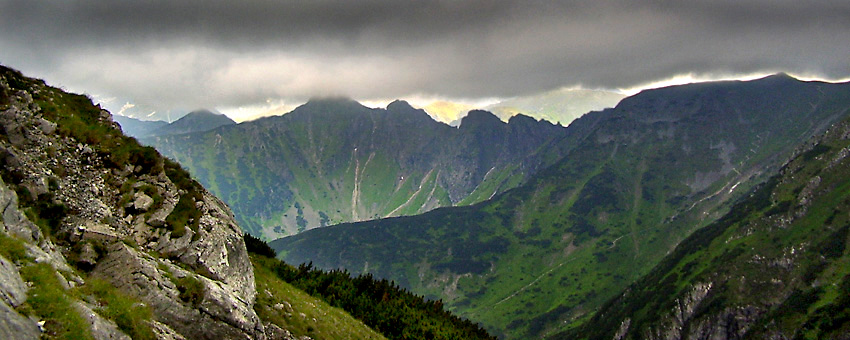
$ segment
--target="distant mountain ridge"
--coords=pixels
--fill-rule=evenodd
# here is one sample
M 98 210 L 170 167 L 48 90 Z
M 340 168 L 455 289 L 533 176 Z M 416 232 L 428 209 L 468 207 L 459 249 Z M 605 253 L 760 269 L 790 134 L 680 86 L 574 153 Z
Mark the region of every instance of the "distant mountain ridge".
M 272 242 L 280 257 L 291 263 L 310 262 L 321 268 L 344 268 L 355 273 L 367 272 L 390 279 L 434 299 L 442 299 L 451 310 L 487 326 L 493 332 L 508 338 L 530 338 L 553 333 L 584 319 L 631 282 L 645 274 L 688 234 L 722 216 L 735 200 L 777 171 L 798 146 L 848 114 L 850 103 L 850 84 L 802 82 L 782 74 L 751 81 L 731 81 L 684 85 L 645 91 L 621 101 L 615 108 L 588 114 L 571 123 L 564 138 L 548 147 L 560 147 L 565 156 L 551 166 L 536 173 L 522 185 L 474 206 L 437 209 L 421 215 L 346 224 L 311 231 Z
M 215 113 L 205 109 L 200 109 L 188 113 L 174 122 L 169 123 L 161 121 L 144 121 L 124 116 L 115 115 L 115 121 L 121 125 L 122 129 L 127 135 L 138 138 L 182 134 L 187 133 L 208 131 L 221 126 L 234 125 L 237 123 L 225 115 Z
M 447 101 L 436 101 L 422 107 L 435 120 L 454 126 L 458 126 L 461 120 L 470 110 L 479 109 L 489 111 L 506 122 L 510 117 L 520 114 L 531 117 L 537 120 L 544 120 L 565 126 L 586 113 L 612 107 L 627 96 L 620 93 L 601 90 L 562 88 L 541 93 L 503 99 L 495 103 L 483 106 Z
M 507 124 L 489 112 L 473 111 L 458 129 L 432 120 L 424 110 L 415 109 L 403 101 L 392 102 L 384 109 L 372 109 L 346 98 L 313 99 L 283 116 L 269 117 L 199 133 L 147 138 L 142 140 L 183 164 L 202 182 L 231 206 L 247 231 L 264 238 L 271 239 L 330 224 L 420 213 L 442 206 L 465 205 L 481 201 L 517 185 L 539 169 L 557 159 L 558 151 L 545 146 L 567 137 L 565 128 L 524 116 L 515 116 Z
M 126 135 L 138 138 L 149 136 L 155 131 L 163 127 L 168 125 L 168 123 L 164 121 L 147 121 L 120 115 L 115 114 L 113 120 L 119 124 L 122 130 Z

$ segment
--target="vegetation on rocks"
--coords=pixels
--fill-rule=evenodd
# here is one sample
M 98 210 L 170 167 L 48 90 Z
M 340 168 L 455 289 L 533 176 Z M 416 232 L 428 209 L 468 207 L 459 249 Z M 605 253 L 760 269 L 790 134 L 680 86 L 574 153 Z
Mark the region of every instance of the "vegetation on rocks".
M 4 67 L 0 67 L 0 195 L 4 208 L 0 230 L 3 259 L 2 273 L 10 284 L 1 285 L 0 303 L 17 311 L 4 314 L 4 320 L 15 326 L 0 329 L 0 338 L 122 338 L 126 336 L 141 339 L 154 338 L 154 332 L 162 336 L 207 337 L 210 333 L 230 338 L 264 337 L 264 328 L 252 309 L 255 291 L 251 267 L 238 229 L 229 210 L 213 198 L 176 163 L 163 158 L 153 148 L 140 145 L 133 139 L 123 135 L 109 113 L 92 104 L 88 97 L 67 93 Z M 180 271 L 180 285 L 169 282 L 157 264 Z M 201 302 L 209 309 L 203 318 L 198 310 Z M 202 219 L 205 228 L 198 228 Z
M 274 255 L 266 244 L 250 235 L 245 234 L 246 243 L 254 254 L 254 264 L 273 274 L 278 279 L 330 304 L 346 311 L 352 316 L 390 339 L 496 339 L 478 325 L 453 315 L 444 309 L 441 301 L 429 301 L 420 296 L 413 294 L 385 279 L 376 279 L 370 274 L 353 277 L 346 271 L 324 271 L 313 268 L 309 265 L 302 265 L 297 268 L 265 255 Z

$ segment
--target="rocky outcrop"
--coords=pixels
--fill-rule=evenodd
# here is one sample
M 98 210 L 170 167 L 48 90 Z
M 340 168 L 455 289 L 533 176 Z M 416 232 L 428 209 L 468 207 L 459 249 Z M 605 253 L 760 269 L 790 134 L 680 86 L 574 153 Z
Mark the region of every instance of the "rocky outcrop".
M 252 304 L 243 300 L 232 292 L 232 287 L 219 281 L 214 280 L 183 269 L 166 259 L 158 259 L 134 249 L 122 243 L 114 243 L 109 246 L 107 254 L 98 264 L 92 273 L 109 281 L 115 286 L 139 296 L 152 306 L 157 319 L 182 335 L 194 339 L 215 339 L 219 338 L 238 339 L 249 339 L 262 332 L 259 319 L 253 311 Z M 187 289 L 197 289 L 198 297 L 188 297 Z M 197 287 L 189 287 L 189 282 L 198 283 Z
M 682 339 L 684 327 L 690 322 L 696 309 L 711 290 L 712 283 L 702 283 L 694 285 L 685 295 L 680 298 L 676 299 L 673 309 L 664 321 L 658 322 L 662 325 L 646 334 L 648 339 L 659 339 L 669 340 Z M 623 334 L 626 332 L 621 330 L 619 333 Z
M 85 103 L 79 104 L 74 97 L 3 68 L 0 77 L 0 161 L 3 175 L 0 185 L 1 232 L 22 242 L 27 250 L 27 261 L 50 264 L 62 274 L 63 286 L 70 287 L 85 284 L 87 276 L 97 276 L 150 304 L 155 312 L 151 328 L 160 339 L 266 339 L 263 325 L 253 309 L 256 292 L 253 271 L 239 227 L 227 205 L 190 180 L 176 165 L 169 165 L 151 149 L 151 154 L 114 155 L 133 140 L 123 136 L 108 112 Z M 40 332 L 37 322 L 13 310 L 26 300 L 27 285 L 17 272 L 22 265 L 0 257 L 0 338 L 39 338 Z M 97 307 L 79 303 L 78 310 L 90 324 L 93 335 L 100 339 L 121 339 L 127 336 L 97 314 Z M 22 212 L 24 206 L 39 217 L 51 234 L 50 238 Z M 96 131 L 89 135 L 66 130 L 77 116 L 89 127 L 73 127 Z M 83 276 L 74 275 L 73 265 Z M 40 104 L 51 109 L 43 111 Z

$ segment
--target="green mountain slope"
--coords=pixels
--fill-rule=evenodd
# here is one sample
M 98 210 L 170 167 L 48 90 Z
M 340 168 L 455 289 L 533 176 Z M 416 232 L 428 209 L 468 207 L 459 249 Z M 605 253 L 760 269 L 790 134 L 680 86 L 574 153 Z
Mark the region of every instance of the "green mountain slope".
M 518 115 L 506 124 L 488 112 L 473 111 L 459 129 L 433 121 L 424 111 L 415 109 L 404 102 L 393 102 L 385 109 L 371 109 L 347 99 L 325 99 L 312 101 L 283 116 L 266 118 L 196 134 L 157 137 L 143 140 L 188 168 L 197 178 L 230 205 L 246 231 L 266 239 L 272 239 L 314 228 L 338 223 L 420 213 L 442 206 L 469 204 L 487 199 L 495 194 L 516 186 L 545 163 L 553 161 L 552 153 L 542 154 L 538 152 L 543 145 L 566 136 L 564 128 Z
M 609 302 L 589 321 L 577 329 L 558 335 L 554 339 L 658 339 L 662 338 L 703 339 L 846 339 L 850 331 L 850 255 L 846 250 L 850 228 L 850 132 L 850 121 L 845 120 L 833 127 L 782 168 L 779 174 L 730 210 L 729 214 L 686 239 L 648 275 L 627 288 L 624 293 Z
M 585 319 L 606 300 L 651 269 L 688 234 L 722 216 L 731 201 L 778 169 L 795 147 L 846 114 L 850 99 L 850 85 L 798 81 L 783 74 L 753 81 L 696 84 L 646 91 L 624 100 L 614 109 L 588 114 L 570 125 L 563 149 L 568 151 L 561 161 L 532 177 L 526 184 L 471 207 L 444 208 L 416 216 L 340 225 L 311 231 L 271 242 L 282 258 L 291 263 L 311 262 L 321 268 L 345 268 L 355 273 L 367 272 L 396 281 L 417 293 L 443 299 L 451 309 L 509 338 L 521 338 L 549 334 Z
M 198 184 L 180 166 L 123 134 L 108 112 L 93 104 L 88 97 L 63 91 L 0 65 L 0 276 L 0 339 L 370 339 L 386 338 L 348 313 L 281 280 L 280 270 L 293 268 L 276 260 L 252 254 L 258 240 L 244 236 L 228 207 Z M 380 305 L 386 315 L 432 315 L 428 318 L 407 318 L 405 327 L 450 335 L 475 333 L 480 339 L 492 338 L 474 325 L 445 312 L 436 303 L 421 303 L 416 306 L 404 303 Z M 392 339 L 444 339 L 418 334 L 404 337 L 385 331 Z M 363 278 L 356 282 L 367 286 L 387 283 Z M 267 245 L 265 254 L 275 254 Z

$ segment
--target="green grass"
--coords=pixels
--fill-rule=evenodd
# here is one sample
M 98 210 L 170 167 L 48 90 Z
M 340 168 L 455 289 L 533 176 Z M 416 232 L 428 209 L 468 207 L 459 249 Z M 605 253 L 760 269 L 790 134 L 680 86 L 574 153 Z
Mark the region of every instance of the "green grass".
M 13 262 L 18 263 L 28 260 L 27 254 L 27 250 L 22 241 L 11 235 L 9 235 L 4 232 L 0 232 L 0 255 Z
M 151 307 L 143 303 L 138 299 L 131 296 L 119 290 L 106 281 L 98 278 L 90 277 L 82 287 L 78 288 L 79 294 L 81 294 L 93 296 L 96 301 L 96 309 L 97 313 L 107 319 L 114 321 L 121 330 L 135 340 L 157 339 L 155 335 L 148 324 L 153 318 Z
M 268 267 L 273 260 L 253 255 L 251 259 L 254 266 L 255 279 L 258 293 L 254 309 L 261 318 L 287 330 L 298 336 L 309 336 L 315 340 L 356 339 L 386 339 L 381 335 L 370 329 L 340 309 L 330 306 L 325 302 L 309 295 L 278 278 Z
M 45 322 L 45 337 L 49 339 L 65 339 L 69 340 L 92 339 L 88 323 L 73 305 L 75 299 L 62 286 L 57 277 L 58 273 L 48 264 L 42 263 L 38 264 L 32 264 L 21 268 L 22 279 L 33 284 L 28 293 L 28 297 L 25 304 L 19 309 L 26 314 L 34 315 Z

